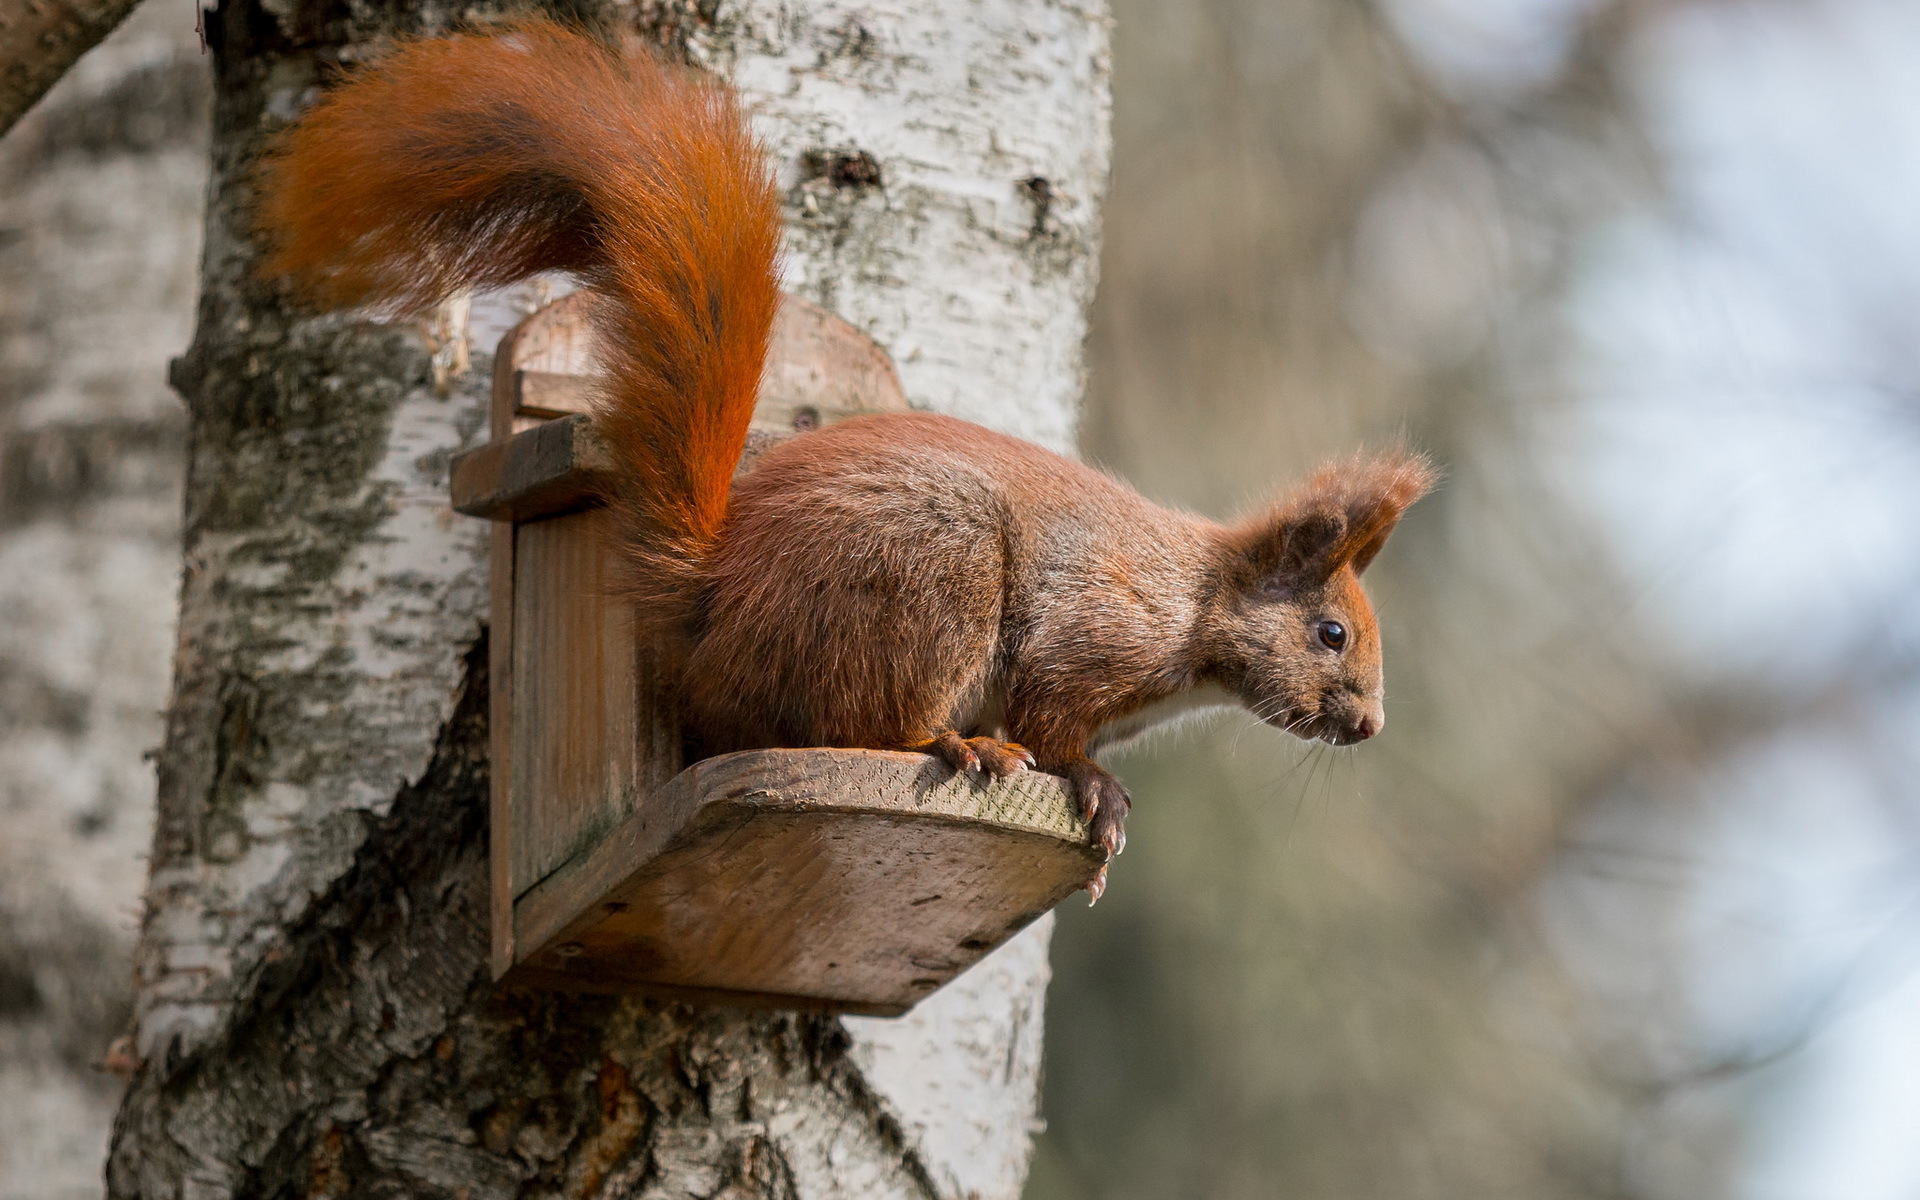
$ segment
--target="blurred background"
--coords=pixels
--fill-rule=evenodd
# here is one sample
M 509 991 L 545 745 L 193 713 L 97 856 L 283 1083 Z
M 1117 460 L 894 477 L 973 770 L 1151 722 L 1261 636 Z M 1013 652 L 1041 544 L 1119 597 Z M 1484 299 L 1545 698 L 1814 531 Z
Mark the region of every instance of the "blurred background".
M 1920 1196 L 1920 433 L 1920 6 L 1885 0 L 1234 0 L 1116 0 L 1115 162 L 1083 449 L 1160 498 L 1223 514 L 1326 455 L 1402 437 L 1435 453 L 1449 474 L 1370 573 L 1388 637 L 1388 733 L 1360 750 L 1303 749 L 1242 717 L 1129 754 L 1119 765 L 1140 803 L 1101 908 L 1063 912 L 1049 1014 L 1045 1134 L 1028 1195 L 1034 1200 L 1139 1197 L 1592 1197 L 1909 1200 Z
M 1920 1196 L 1920 536 L 1920 6 L 1882 0 L 1115 0 L 1115 148 L 1083 450 L 1159 499 L 1224 516 L 1355 444 L 1406 440 L 1434 452 L 1448 474 L 1369 574 L 1388 636 L 1389 732 L 1360 750 L 1310 749 L 1239 717 L 1169 735 L 1117 761 L 1138 799 L 1126 853 L 1098 910 L 1066 905 L 1055 943 L 1045 1110 L 1028 1200 L 1296 1197 L 1912 1200 Z M 160 720 L 171 650 L 183 420 L 164 373 L 190 333 L 206 148 L 206 74 L 185 0 L 151 0 L 0 144 L 0 1198 L 93 1197 L 118 1083 L 93 1067 L 124 1023 Z

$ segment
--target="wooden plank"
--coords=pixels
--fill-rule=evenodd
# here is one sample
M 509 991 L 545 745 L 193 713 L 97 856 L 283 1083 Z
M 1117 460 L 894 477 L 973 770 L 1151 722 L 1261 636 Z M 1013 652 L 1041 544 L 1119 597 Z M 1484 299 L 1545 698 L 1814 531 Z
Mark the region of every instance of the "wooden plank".
M 589 852 L 523 895 L 515 908 L 516 940 L 526 965 L 507 976 L 598 990 L 688 988 L 879 1011 L 908 1008 L 1083 885 L 1102 864 L 1060 778 L 1029 772 L 989 784 L 923 755 L 859 750 L 767 750 L 726 755 L 690 766 L 597 842 Z
M 452 507 L 465 514 L 499 520 L 525 521 L 582 508 L 599 502 L 612 462 L 611 454 L 586 417 L 577 415 L 547 422 L 503 440 L 497 440 L 454 457 L 451 469 Z
M 756 429 L 796 433 L 865 413 L 908 411 L 910 407 L 891 359 L 870 337 L 841 318 L 805 300 L 787 294 L 776 316 L 753 422 Z
M 492 526 L 490 558 L 489 695 L 489 753 L 490 757 L 489 834 L 491 913 L 490 965 L 494 979 L 500 978 L 515 961 L 512 913 L 511 845 L 513 837 L 512 798 L 514 528 L 501 522 Z
M 594 410 L 595 383 L 592 377 L 523 370 L 515 373 L 516 410 L 519 415 L 552 419 L 574 414 L 591 414 Z
M 530 521 L 577 511 L 602 504 L 611 454 L 585 417 L 575 416 L 540 422 L 502 442 L 493 442 L 453 458 L 451 491 L 453 507 L 464 514 L 501 521 Z M 750 430 L 736 474 L 744 474 L 766 450 L 796 436 L 792 431 L 776 432 Z
M 587 846 L 626 815 L 638 792 L 637 757 L 654 749 L 650 737 L 644 746 L 638 712 L 640 678 L 631 622 L 622 607 L 609 601 L 610 579 L 603 509 L 515 525 L 515 565 L 513 673 L 513 745 L 510 753 L 512 893 L 517 896 Z
M 672 694 L 670 679 L 656 647 L 636 643 L 633 692 L 634 696 L 635 791 L 622 814 L 623 819 L 636 808 L 648 804 L 671 783 L 685 765 L 679 703 Z
M 595 298 L 586 292 L 574 292 L 545 305 L 518 325 L 509 335 L 511 343 L 503 342 L 511 371 L 527 371 L 551 375 L 584 377 L 593 375 L 598 368 L 590 317 Z
M 521 374 L 528 373 L 557 377 L 590 377 L 597 369 L 587 315 L 593 299 L 584 293 L 575 293 L 548 304 L 521 321 L 502 338 L 495 355 L 493 389 L 493 437 L 502 438 L 534 426 L 555 412 L 520 412 Z M 566 411 L 588 411 L 584 406 Z
M 862 331 L 817 305 L 788 294 L 777 312 L 753 422 L 757 430 L 798 432 L 864 413 L 906 411 L 910 408 L 890 357 Z M 577 294 L 557 301 L 525 320 L 503 340 L 496 366 L 496 381 L 509 389 L 517 429 L 529 418 L 547 419 L 593 412 L 595 391 L 593 376 L 598 367 L 589 320 L 590 300 Z

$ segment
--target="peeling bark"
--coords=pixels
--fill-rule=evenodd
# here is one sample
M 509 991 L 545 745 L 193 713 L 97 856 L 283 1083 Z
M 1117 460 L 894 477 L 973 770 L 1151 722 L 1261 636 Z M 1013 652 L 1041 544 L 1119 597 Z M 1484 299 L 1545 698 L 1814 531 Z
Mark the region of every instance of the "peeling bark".
M 487 361 L 440 382 L 421 330 L 291 312 L 250 273 L 246 172 L 264 137 L 296 112 L 332 63 L 366 58 L 393 34 L 445 28 L 456 14 L 431 2 L 367 8 L 264 0 L 225 5 L 211 25 L 217 76 L 214 161 L 198 332 L 172 378 L 190 410 L 184 583 L 136 1005 L 136 1046 L 144 1062 L 121 1111 L 108 1176 L 113 1196 L 441 1196 L 1012 1197 L 1019 1193 L 1036 1095 L 1046 922 L 897 1023 L 698 1009 L 639 1000 L 494 993 L 485 970 L 485 527 L 446 508 L 446 460 L 482 437 Z M 1106 159 L 1106 20 L 1094 6 L 988 0 L 795 7 L 746 0 L 736 5 L 573 5 L 589 24 L 635 23 L 742 86 L 790 188 L 790 286 L 864 326 L 894 353 L 912 400 L 1064 445 L 1070 440 Z

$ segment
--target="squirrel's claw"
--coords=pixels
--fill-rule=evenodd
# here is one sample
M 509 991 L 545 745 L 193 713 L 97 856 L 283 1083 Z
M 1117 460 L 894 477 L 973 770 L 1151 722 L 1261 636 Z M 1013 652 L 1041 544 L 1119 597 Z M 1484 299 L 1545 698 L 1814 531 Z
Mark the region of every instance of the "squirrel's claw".
M 1102 896 L 1107 886 L 1107 866 L 1103 864 L 1095 874 L 1084 886 L 1089 895 L 1089 901 L 1088 908 L 1094 906 Z
M 998 779 L 1032 768 L 1035 764 L 1034 755 L 1019 744 L 983 737 L 968 739 L 968 744 L 978 756 L 986 771 L 994 778 Z
M 1102 848 L 1109 860 L 1124 850 L 1126 843 L 1124 824 L 1131 807 L 1129 794 L 1116 777 L 1089 759 L 1068 766 L 1068 773 L 1082 817 L 1087 820 L 1092 843 Z
M 957 731 L 947 731 L 914 747 L 941 759 L 958 772 L 984 772 L 995 780 L 1035 766 L 1036 760 L 1032 753 L 1020 745 L 988 737 L 963 738 Z

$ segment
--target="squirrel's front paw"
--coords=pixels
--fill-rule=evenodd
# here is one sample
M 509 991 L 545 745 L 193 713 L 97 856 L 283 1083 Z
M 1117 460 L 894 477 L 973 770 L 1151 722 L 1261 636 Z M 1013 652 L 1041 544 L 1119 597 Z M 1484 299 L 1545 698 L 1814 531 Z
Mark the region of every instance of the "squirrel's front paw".
M 964 738 L 956 731 L 946 731 L 918 748 L 941 759 L 957 771 L 985 771 L 991 778 L 1000 779 L 1034 766 L 1035 760 L 1031 752 L 1018 744 L 987 737 Z
M 1104 849 L 1109 859 L 1123 851 L 1126 843 L 1124 825 L 1131 806 L 1130 796 L 1118 779 L 1089 758 L 1067 766 L 1066 774 L 1073 787 L 1081 816 L 1089 822 L 1092 842 Z

